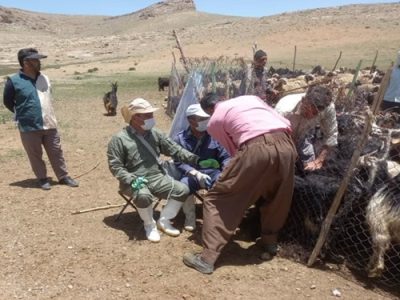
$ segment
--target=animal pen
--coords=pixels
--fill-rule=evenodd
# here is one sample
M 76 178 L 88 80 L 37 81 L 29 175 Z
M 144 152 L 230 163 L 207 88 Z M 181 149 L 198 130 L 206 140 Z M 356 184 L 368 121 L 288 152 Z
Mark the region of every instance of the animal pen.
M 312 266 L 317 256 L 322 262 L 331 261 L 345 265 L 373 281 L 391 287 L 400 287 L 400 174 L 400 116 L 390 111 L 379 112 L 379 103 L 382 99 L 382 88 L 376 95 L 373 103 L 369 102 L 367 94 L 351 85 L 345 85 L 334 76 L 328 77 L 320 78 L 333 92 L 337 116 L 339 134 L 337 148 L 322 169 L 312 172 L 296 171 L 294 196 L 290 213 L 286 224 L 281 234 L 281 255 Z M 217 59 L 200 58 L 186 60 L 188 71 L 185 86 L 174 62 L 171 73 L 169 97 L 166 113 L 174 118 L 170 134 L 172 136 L 187 126 L 184 112 L 188 105 L 197 102 L 206 91 L 213 91 L 226 99 L 242 95 L 241 85 L 246 76 L 247 66 L 243 59 L 221 57 Z M 322 138 L 317 126 L 312 135 L 317 148 Z M 385 85 L 385 78 L 380 86 Z

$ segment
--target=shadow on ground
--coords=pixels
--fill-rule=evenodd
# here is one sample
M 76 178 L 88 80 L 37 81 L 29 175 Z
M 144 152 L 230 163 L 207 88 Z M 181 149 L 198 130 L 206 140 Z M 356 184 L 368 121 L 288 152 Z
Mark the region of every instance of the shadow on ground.
M 40 189 L 40 186 L 37 179 L 35 178 L 36 179 L 30 178 L 32 179 L 26 179 L 19 181 L 13 182 L 8 185 L 13 186 L 15 186 L 23 188 L 29 188 Z M 53 186 L 58 184 L 58 182 L 53 180 L 50 178 L 48 178 L 51 185 Z

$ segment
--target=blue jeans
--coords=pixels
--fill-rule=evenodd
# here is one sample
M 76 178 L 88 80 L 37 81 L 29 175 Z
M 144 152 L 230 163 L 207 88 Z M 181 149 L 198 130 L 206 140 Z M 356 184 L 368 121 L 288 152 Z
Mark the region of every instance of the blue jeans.
M 196 177 L 192 176 L 188 175 L 190 176 L 183 176 L 180 180 L 180 182 L 188 186 L 191 194 L 201 189 L 200 185 Z M 203 170 L 199 170 L 201 173 L 209 175 L 211 178 L 212 186 L 218 178 L 221 171 L 218 169 L 205 169 Z

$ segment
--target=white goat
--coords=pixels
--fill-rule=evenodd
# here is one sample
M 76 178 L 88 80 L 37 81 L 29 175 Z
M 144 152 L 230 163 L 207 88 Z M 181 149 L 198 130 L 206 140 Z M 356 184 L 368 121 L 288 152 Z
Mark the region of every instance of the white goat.
M 373 253 L 368 264 L 369 277 L 377 277 L 381 276 L 385 268 L 384 257 L 385 252 L 389 249 L 391 241 L 392 243 L 400 242 L 400 174 L 390 180 L 385 184 L 371 197 L 366 210 L 366 221 L 369 226 L 372 240 Z

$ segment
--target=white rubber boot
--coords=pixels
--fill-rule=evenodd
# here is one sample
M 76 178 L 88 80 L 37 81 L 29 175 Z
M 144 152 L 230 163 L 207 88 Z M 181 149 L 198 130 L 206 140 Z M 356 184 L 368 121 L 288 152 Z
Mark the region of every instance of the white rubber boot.
M 170 220 L 174 218 L 182 207 L 183 203 L 176 200 L 168 200 L 167 204 L 165 206 L 162 210 L 160 214 L 160 218 L 157 222 L 157 227 L 162 231 L 168 235 L 175 237 L 180 235 L 180 231 L 171 225 Z
M 160 235 L 157 229 L 156 223 L 154 219 L 153 218 L 153 209 L 151 205 L 146 208 L 137 208 L 138 213 L 144 223 L 144 227 L 147 239 L 152 242 L 159 242 L 160 240 Z
M 194 231 L 196 227 L 196 221 L 195 204 L 195 200 L 194 195 L 190 195 L 183 204 L 182 209 L 185 215 L 184 229 L 190 232 Z

